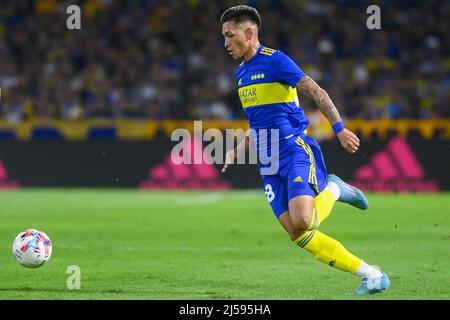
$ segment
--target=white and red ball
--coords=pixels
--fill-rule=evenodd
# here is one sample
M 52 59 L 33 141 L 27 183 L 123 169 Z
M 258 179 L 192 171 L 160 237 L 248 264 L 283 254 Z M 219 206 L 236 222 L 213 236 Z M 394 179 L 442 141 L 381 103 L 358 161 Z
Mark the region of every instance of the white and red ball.
M 34 229 L 27 229 L 17 235 L 13 243 L 12 252 L 17 262 L 23 266 L 29 268 L 37 268 L 49 261 L 52 253 L 52 243 L 49 237 L 42 231 Z

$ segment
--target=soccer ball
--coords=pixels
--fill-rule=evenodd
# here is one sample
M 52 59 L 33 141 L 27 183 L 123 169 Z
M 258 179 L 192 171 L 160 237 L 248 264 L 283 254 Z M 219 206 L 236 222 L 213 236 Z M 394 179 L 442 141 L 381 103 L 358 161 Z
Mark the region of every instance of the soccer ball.
M 17 262 L 23 266 L 29 268 L 36 268 L 41 266 L 45 263 L 49 261 L 52 251 L 52 243 L 49 237 L 42 231 L 34 229 L 28 229 L 19 233 L 15 239 L 13 243 L 12 252 Z

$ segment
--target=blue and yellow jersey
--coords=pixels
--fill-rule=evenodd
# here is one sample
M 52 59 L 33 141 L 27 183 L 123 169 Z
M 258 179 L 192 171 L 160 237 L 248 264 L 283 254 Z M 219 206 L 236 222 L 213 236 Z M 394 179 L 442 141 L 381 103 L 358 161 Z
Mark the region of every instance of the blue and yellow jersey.
M 280 151 L 283 149 L 283 140 L 301 133 L 307 128 L 309 122 L 305 116 L 303 109 L 300 107 L 296 87 L 297 83 L 305 74 L 288 56 L 278 50 L 271 49 L 261 45 L 254 56 L 246 62 L 241 63 L 236 72 L 236 81 L 240 100 L 251 129 L 279 129 Z

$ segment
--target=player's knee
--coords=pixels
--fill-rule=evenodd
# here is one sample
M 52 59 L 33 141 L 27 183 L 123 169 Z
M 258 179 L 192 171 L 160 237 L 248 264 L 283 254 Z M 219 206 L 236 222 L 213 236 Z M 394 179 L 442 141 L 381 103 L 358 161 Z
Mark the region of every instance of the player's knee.
M 302 222 L 298 222 L 294 224 L 293 223 L 292 229 L 288 232 L 291 240 L 294 241 L 296 240 L 302 235 L 309 230 L 308 229 L 309 224 L 306 224 L 308 223 L 304 221 Z
M 293 229 L 298 233 L 303 233 L 310 228 L 314 209 L 314 198 L 307 196 L 299 196 L 292 199 L 289 203 L 289 214 Z
M 311 222 L 311 216 L 309 215 L 301 215 L 293 221 L 293 226 L 296 232 L 299 233 L 303 233 L 309 229 Z

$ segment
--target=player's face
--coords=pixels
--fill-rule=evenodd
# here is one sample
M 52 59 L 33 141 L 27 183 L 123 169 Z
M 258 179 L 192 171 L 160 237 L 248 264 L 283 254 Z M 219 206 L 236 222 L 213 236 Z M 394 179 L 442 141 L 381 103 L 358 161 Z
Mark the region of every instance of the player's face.
M 237 24 L 233 21 L 226 22 L 222 24 L 222 33 L 225 39 L 224 45 L 229 54 L 235 59 L 241 59 L 249 49 L 250 45 L 245 33 L 246 27 L 245 29 L 245 24 Z

